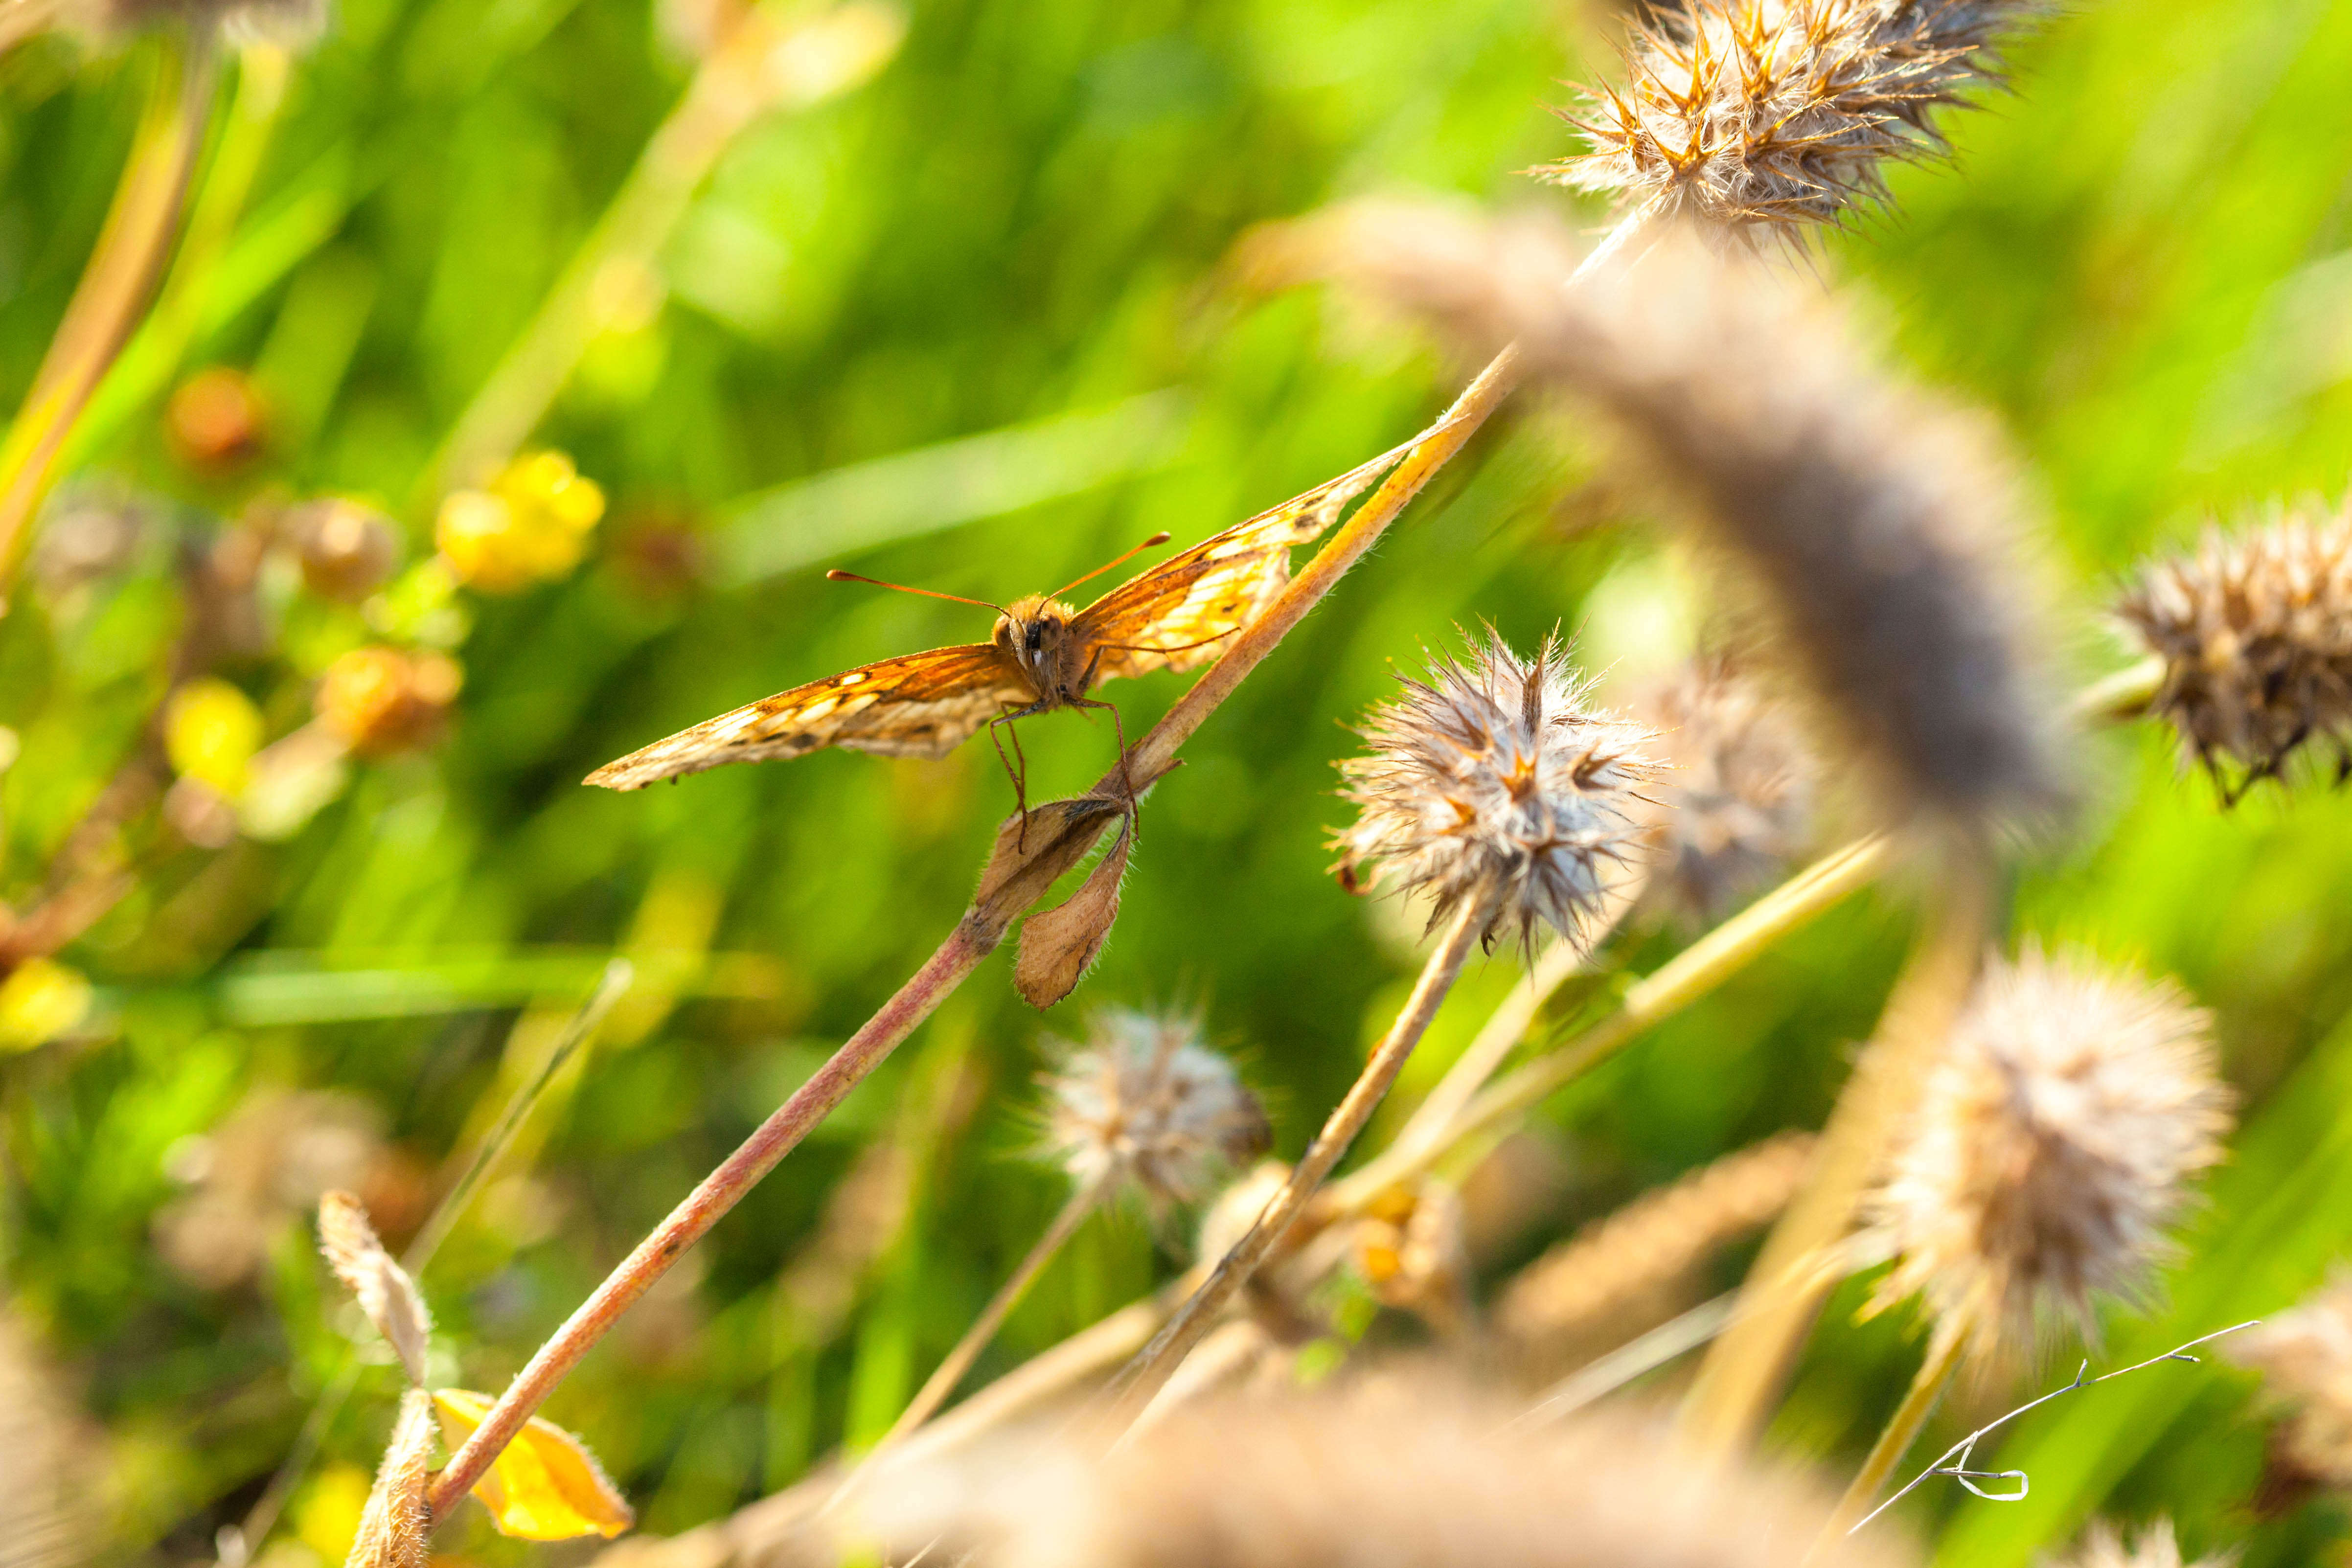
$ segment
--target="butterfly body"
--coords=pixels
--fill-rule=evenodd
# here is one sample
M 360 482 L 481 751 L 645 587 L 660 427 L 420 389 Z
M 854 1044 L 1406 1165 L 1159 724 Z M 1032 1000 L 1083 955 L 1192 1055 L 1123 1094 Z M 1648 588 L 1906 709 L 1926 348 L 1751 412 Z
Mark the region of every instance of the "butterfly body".
M 870 664 L 768 697 L 692 727 L 594 770 L 583 782 L 625 791 L 728 763 L 793 757 L 830 747 L 901 757 L 940 758 L 980 730 L 1056 709 L 1109 707 L 1087 695 L 1102 681 L 1161 670 L 1189 670 L 1215 657 L 1229 638 L 1260 616 L 1289 581 L 1289 550 L 1327 530 L 1349 501 L 1441 424 L 1377 458 L 1150 567 L 1080 610 L 1049 594 L 1030 595 L 1003 607 L 988 643 L 947 646 Z

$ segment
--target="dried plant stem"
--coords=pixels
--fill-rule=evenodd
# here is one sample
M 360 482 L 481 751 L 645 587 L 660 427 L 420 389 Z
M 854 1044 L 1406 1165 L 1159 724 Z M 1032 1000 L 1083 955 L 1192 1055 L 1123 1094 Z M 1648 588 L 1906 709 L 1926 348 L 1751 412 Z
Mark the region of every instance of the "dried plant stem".
M 634 967 L 624 958 L 609 961 L 594 990 L 573 1014 L 541 1071 L 515 1094 L 462 1175 L 436 1207 L 402 1256 L 402 1264 L 413 1277 L 421 1275 L 470 1203 L 483 1178 L 506 1151 L 524 1120 L 562 1067 L 593 1035 L 634 981 Z M 356 1356 L 347 1354 L 339 1375 L 319 1396 L 289 1453 L 230 1538 L 225 1530 L 219 1560 L 228 1568 L 249 1562 L 275 1527 L 290 1495 L 314 1460 L 329 1427 L 356 1387 L 362 1368 Z
M 54 479 L 59 457 L 82 412 L 132 330 L 170 250 L 210 112 L 218 57 L 209 28 L 167 37 L 147 107 L 99 239 L 24 403 L 0 448 L 0 612 L 29 546 L 33 521 Z
M 835 1495 L 834 1502 L 848 1495 L 875 1464 L 919 1427 L 944 1403 L 1039 1275 L 1100 1201 L 1108 1186 L 1108 1175 L 1078 1186 L 1044 1232 L 891 1427 Z
M 653 134 L 621 188 L 535 316 L 465 410 L 429 468 L 426 484 L 434 497 L 455 486 L 480 482 L 529 437 L 599 332 L 649 315 L 660 303 L 658 256 L 712 167 L 746 128 L 780 103 L 812 105 L 861 82 L 895 50 L 899 25 L 887 12 L 853 3 L 811 15 L 773 4 L 750 9 L 705 60 L 679 102 Z M 802 61 L 779 60 L 798 48 Z
M 1937 1323 L 1931 1337 L 1927 1354 L 1901 1404 L 1892 1415 L 1808 1553 L 1807 1563 L 1814 1563 L 1836 1545 L 1870 1506 L 1919 1433 L 1961 1365 L 1969 1341 L 1966 1322 L 1956 1317 Z
M 435 1481 L 427 1498 L 436 1524 L 448 1515 L 572 1366 L 607 1333 L 614 1322 L 919 1024 L 993 948 L 999 937 L 968 917 L 889 1001 L 646 1238 L 533 1356 Z
M 2141 716 L 2162 687 L 2166 671 L 2163 659 L 2152 656 L 2092 684 L 2077 695 L 2074 706 L 2077 716 L 2093 721 L 2119 721 Z
M 1528 1110 L 1622 1049 L 1647 1029 L 1696 1001 L 1827 909 L 1875 879 L 1891 862 L 1895 846 L 1884 835 L 1873 835 L 1832 852 L 1700 939 L 1654 972 L 1627 988 L 1619 1008 L 1561 1048 L 1530 1062 L 1476 1096 L 1436 1134 L 1418 1143 L 1403 1141 L 1330 1188 L 1317 1208 L 1328 1216 L 1355 1211 L 1387 1187 L 1415 1178 L 1461 1143 Z
M 1285 1241 L 1311 1198 L 1385 1097 L 1457 977 L 1491 912 L 1488 900 L 1466 900 L 1427 959 L 1408 999 L 1357 1079 L 1251 1229 L 1217 1264 L 1209 1278 L 1122 1375 L 1109 1407 L 1107 1428 L 1116 1435 L 1137 1418 L 1264 1260 Z
M 1035 829 L 1022 834 L 1008 860 L 1009 825 L 978 895 L 952 934 L 905 986 L 632 1253 L 536 1354 L 435 1482 L 428 1498 L 436 1522 L 443 1521 L 570 1370 L 673 1262 L 762 1177 L 992 951 L 1014 919 L 1081 860 L 1116 817 L 1132 807 L 1125 787 L 1145 788 L 1174 768 L 1179 747 L 1363 554 L 1435 471 L 1457 453 L 1515 383 L 1515 356 L 1508 349 L 1491 362 L 1454 402 L 1445 424 L 1409 454 L 1232 646 L 1087 796 L 1032 810 Z
M 1831 1284 L 1814 1264 L 1842 1241 L 1888 1137 L 1907 1112 L 1925 1061 L 1946 1036 L 1975 978 L 1990 915 L 1990 891 L 1976 863 L 1957 853 L 1927 927 L 1886 1004 L 1874 1040 L 1863 1053 L 1823 1131 L 1809 1184 L 1774 1228 L 1750 1272 L 1747 1289 L 1771 1289 L 1768 1305 L 1743 1316 L 1712 1348 L 1685 1402 L 1683 1425 L 1699 1446 L 1718 1453 L 1737 1453 L 1751 1444 Z

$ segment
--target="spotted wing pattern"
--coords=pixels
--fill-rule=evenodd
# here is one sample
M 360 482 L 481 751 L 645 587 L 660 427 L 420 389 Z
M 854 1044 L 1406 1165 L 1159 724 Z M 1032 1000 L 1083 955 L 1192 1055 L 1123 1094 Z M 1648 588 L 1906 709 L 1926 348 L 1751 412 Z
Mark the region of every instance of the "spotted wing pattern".
M 1093 652 L 1097 681 L 1164 669 L 1184 671 L 1219 656 L 1228 637 L 1261 615 L 1289 580 L 1290 549 L 1316 538 L 1334 524 L 1347 505 L 1412 449 L 1445 427 L 1445 421 L 1370 461 L 1170 558 L 1111 591 L 1079 613 L 1072 632 Z
M 1032 686 L 1013 661 L 992 643 L 955 645 L 877 662 L 781 693 L 686 729 L 596 769 L 583 782 L 625 790 L 730 763 L 793 757 L 828 747 L 926 758 L 942 757 L 1008 706 L 1033 701 Z

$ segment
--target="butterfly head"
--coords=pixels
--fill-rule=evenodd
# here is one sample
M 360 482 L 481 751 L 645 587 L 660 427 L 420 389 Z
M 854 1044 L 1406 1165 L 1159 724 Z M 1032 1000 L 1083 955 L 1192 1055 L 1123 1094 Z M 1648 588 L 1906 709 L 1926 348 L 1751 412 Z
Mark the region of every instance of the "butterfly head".
M 1022 667 L 1041 696 L 1076 697 L 1083 695 L 1083 651 L 1070 630 L 1077 612 L 1072 605 L 1041 595 L 1033 595 L 1012 602 L 995 624 L 992 641 Z

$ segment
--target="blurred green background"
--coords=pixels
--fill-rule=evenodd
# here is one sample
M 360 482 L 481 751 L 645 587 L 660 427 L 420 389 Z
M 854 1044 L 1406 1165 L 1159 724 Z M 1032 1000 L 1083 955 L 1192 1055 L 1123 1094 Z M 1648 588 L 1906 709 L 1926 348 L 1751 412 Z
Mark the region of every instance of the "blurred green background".
M 1608 72 L 1620 16 L 1595 4 L 922 0 L 871 81 L 758 117 L 726 146 L 536 428 L 609 497 L 586 562 L 561 580 L 394 622 L 448 645 L 465 677 L 446 740 L 361 763 L 313 816 L 204 851 L 148 822 L 131 894 L 58 957 L 98 988 L 80 1023 L 0 1058 L 7 1174 L 0 1246 L 10 1299 L 101 1432 L 113 1555 L 195 1559 L 253 1503 L 351 1343 L 302 1212 L 320 1179 L 358 1184 L 397 1244 L 617 949 L 644 977 L 425 1275 L 451 1381 L 494 1392 L 627 1246 L 883 999 L 956 920 L 1010 789 L 984 745 L 932 766 L 831 753 L 621 797 L 578 787 L 588 768 L 696 720 L 852 663 L 986 633 L 987 612 L 823 582 L 826 565 L 998 601 L 1069 579 L 1159 528 L 1186 543 L 1402 440 L 1444 404 L 1460 368 L 1313 291 L 1262 298 L 1235 287 L 1228 253 L 1250 225 L 1355 194 L 1419 190 L 1566 207 L 1524 172 L 1569 150 L 1559 79 Z M 591 1441 L 656 1533 L 698 1524 L 795 1479 L 835 1443 L 877 1436 L 1062 1200 L 1061 1177 L 1035 1163 L 1035 1071 L 1094 1002 L 1195 1005 L 1270 1096 L 1281 1153 L 1297 1152 L 1398 1001 L 1415 960 L 1392 909 L 1349 900 L 1326 873 L 1345 727 L 1392 679 L 1482 617 L 1517 642 L 1585 625 L 1592 662 L 1647 657 L 1671 570 L 1646 520 L 1591 485 L 1574 422 L 1522 408 L 1497 421 L 1201 735 L 1153 800 L 1109 953 L 1074 998 L 1041 1018 L 992 961 L 562 1387 L 548 1414 Z M 594 0 L 344 0 L 270 110 L 233 57 L 194 204 L 215 243 L 173 276 L 174 332 L 150 330 L 102 396 L 47 528 L 116 528 L 99 570 L 46 553 L 0 632 L 1 895 L 20 907 L 163 698 L 186 612 L 178 565 L 260 508 L 331 493 L 381 506 L 430 555 L 432 457 L 582 246 L 730 13 Z M 2352 423 L 2352 9 L 2318 1 L 2115 0 L 2054 17 L 2011 50 L 2014 93 L 1948 122 L 1958 164 L 1897 170 L 1895 206 L 1822 246 L 1822 271 L 1864 283 L 1916 374 L 1991 407 L 2030 458 L 2049 507 L 2084 664 L 2118 663 L 2100 607 L 2136 557 L 2278 496 L 2340 489 Z M 2292 1302 L 2352 1243 L 2352 800 L 2315 786 L 2223 811 L 2147 728 L 2099 742 L 2100 794 L 2078 841 L 2015 880 L 2014 927 L 2177 975 L 2218 1014 L 2244 1129 L 2151 1313 L 2118 1313 L 2098 1355 L 2121 1359 Z M 1900 898 L 1857 899 L 1550 1108 L 1546 1206 L 1496 1270 L 1636 1192 L 1780 1126 L 1818 1125 L 1908 936 Z M 2022 1563 L 2094 1510 L 2178 1516 L 2191 1548 L 2252 1539 L 2251 1564 L 2314 1561 L 2346 1528 L 2325 1500 L 2258 1524 L 2248 1507 L 2264 1437 L 2246 1375 L 2167 1365 L 2037 1416 L 2000 1453 L 2035 1476 L 2032 1501 L 2007 1508 L 1928 1490 L 1915 1513 L 1957 1563 Z M 38 37 L 0 57 L 0 402 L 27 387 L 106 213 L 159 48 Z M 1904 1314 L 1854 1327 L 1851 1291 L 1815 1340 L 1774 1441 L 1850 1459 L 1891 1408 L 1918 1350 Z M 1000 1371 L 1142 1292 L 1180 1265 L 1183 1234 L 1130 1213 L 1092 1223 L 1015 1314 L 982 1371 Z M 281 737 L 304 722 L 320 670 L 378 631 L 265 570 L 256 637 L 218 665 Z M 289 1510 L 277 1568 L 337 1560 L 399 1388 L 396 1368 L 371 1364 Z M 229 454 L 174 442 L 167 394 L 213 365 L 248 376 L 260 424 Z M 1061 716 L 1024 727 L 1036 791 L 1082 788 L 1108 759 L 1108 727 Z M 1464 987 L 1408 1085 L 1423 1086 L 1517 971 L 1501 956 Z M 1134 736 L 1184 685 L 1164 674 L 1111 689 Z M 446 1549 L 486 1564 L 523 1560 L 475 1520 Z M 1638 973 L 1683 939 L 1650 925 L 1611 954 Z M 833 1237 L 818 1228 L 829 1200 L 859 1180 L 880 1195 Z M 1961 1398 L 1936 1432 L 2000 1407 L 2008 1385 Z M 223 145 L 253 161 L 248 192 L 223 185 Z M 2073 1370 L 2060 1344 L 2017 1387 Z

